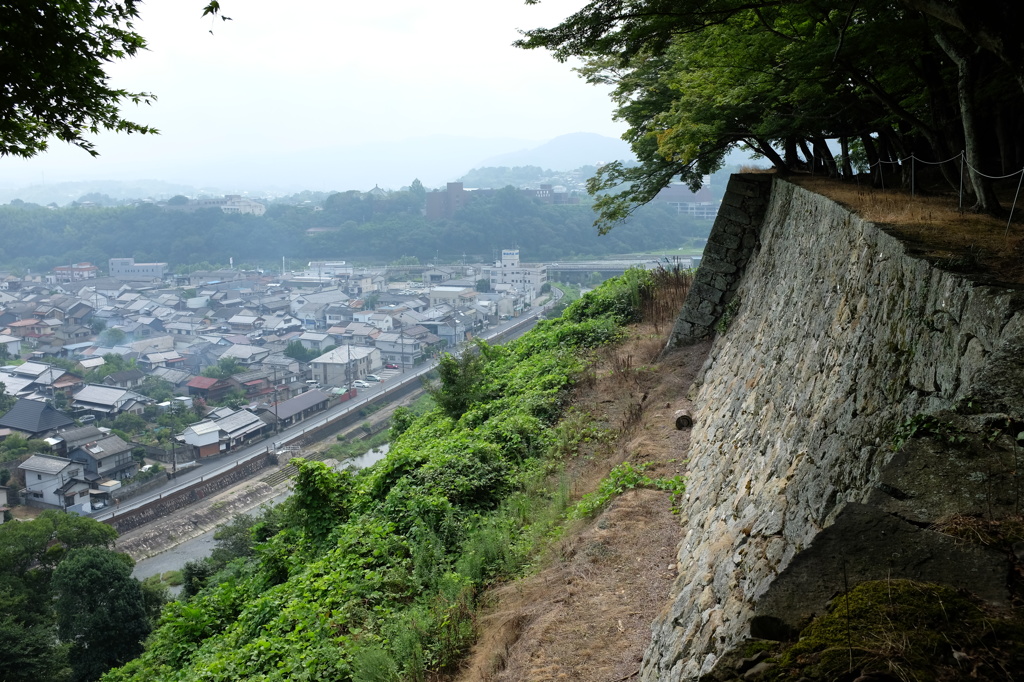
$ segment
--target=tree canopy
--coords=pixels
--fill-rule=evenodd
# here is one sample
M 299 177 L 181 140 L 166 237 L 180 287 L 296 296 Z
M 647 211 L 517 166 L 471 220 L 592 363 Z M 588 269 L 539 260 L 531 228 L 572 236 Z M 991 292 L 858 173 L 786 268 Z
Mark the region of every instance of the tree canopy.
M 780 172 L 809 171 L 850 178 L 856 165 L 871 169 L 875 183 L 882 183 L 881 163 L 890 174 L 909 174 L 899 160 L 911 157 L 933 163 L 956 159 L 939 167 L 951 183 L 957 182 L 961 152 L 971 170 L 969 178 L 979 211 L 1000 211 L 988 176 L 1018 171 L 1024 160 L 1019 143 L 1023 122 L 1014 113 L 1024 101 L 1024 51 L 1018 31 L 1024 11 L 1018 3 L 987 3 L 984 11 L 962 1 L 800 0 L 784 3 L 773 0 L 632 0 L 594 0 L 557 26 L 526 31 L 518 46 L 549 49 L 558 60 L 581 59 L 580 73 L 590 82 L 612 84 L 617 117 L 630 124 L 625 137 L 642 163 L 634 168 L 615 163 L 603 167 L 587 188 L 597 196 L 598 226 L 606 232 L 677 176 L 697 188 L 703 175 L 720 167 L 727 153 L 740 145 L 768 159 Z M 829 146 L 830 140 L 842 150 L 838 160 Z
M 94 679 L 113 664 L 123 662 L 138 651 L 140 639 L 149 631 L 148 615 L 139 583 L 131 577 L 132 559 L 110 550 L 117 535 L 111 526 L 86 518 L 48 509 L 33 520 L 0 524 L 0 679 L 12 682 L 63 682 Z M 161 605 L 152 602 L 153 611 Z
M 666 203 L 653 204 L 636 213 L 629 223 L 604 239 L 595 235 L 591 226 L 595 216 L 588 202 L 572 205 L 545 204 L 509 186 L 489 192 L 469 192 L 469 202 L 450 219 L 431 221 L 420 213 L 419 202 L 412 190 L 394 192 L 363 207 L 362 199 L 341 193 L 332 195 L 321 212 L 302 205 L 271 204 L 264 216 L 226 214 L 214 209 L 185 212 L 145 203 L 136 206 L 54 209 L 28 204 L 0 205 L 0 224 L 4 225 L 4 239 L 0 244 L 0 265 L 34 271 L 72 262 L 104 262 L 113 255 L 131 255 L 138 261 L 165 261 L 174 267 L 211 268 L 234 257 L 236 263 L 279 264 L 281 256 L 306 261 L 328 257 L 391 263 L 411 259 L 422 264 L 439 257 L 449 263 L 467 257 L 490 261 L 496 250 L 517 242 L 532 261 L 554 260 L 680 247 L 681 239 L 706 237 L 712 223 L 679 213 Z M 712 179 L 713 186 L 725 188 L 724 177 Z
M 142 588 L 131 573 L 134 562 L 127 555 L 96 547 L 74 550 L 53 572 L 52 582 L 58 637 L 64 642 L 69 642 L 74 682 L 84 682 L 97 679 L 112 666 L 124 664 L 142 652 L 142 641 L 151 629 Z
M 125 119 L 120 110 L 124 103 L 150 104 L 156 96 L 145 92 L 135 92 L 111 86 L 107 70 L 107 64 L 134 56 L 146 47 L 145 39 L 135 31 L 134 23 L 139 17 L 139 0 L 64 0 L 60 2 L 17 2 L 0 4 L 0 96 L 0 156 L 32 157 L 46 150 L 50 139 L 55 138 L 97 155 L 95 144 L 88 138 L 102 130 L 143 134 L 157 133 L 157 129 Z M 203 16 L 221 14 L 218 0 L 210 0 L 203 7 Z
M 6 3 L 0 9 L 0 69 L 4 76 L 0 97 L 0 155 L 33 156 L 45 150 L 50 138 L 56 138 L 95 154 L 94 143 L 86 138 L 102 129 L 128 133 L 155 133 L 154 128 L 132 122 L 122 117 L 119 106 L 124 102 L 149 103 L 154 97 L 149 93 L 129 91 L 111 86 L 105 69 L 108 63 L 133 56 L 145 46 L 145 41 L 132 27 L 139 14 L 135 0 L 69 0 L 64 2 Z

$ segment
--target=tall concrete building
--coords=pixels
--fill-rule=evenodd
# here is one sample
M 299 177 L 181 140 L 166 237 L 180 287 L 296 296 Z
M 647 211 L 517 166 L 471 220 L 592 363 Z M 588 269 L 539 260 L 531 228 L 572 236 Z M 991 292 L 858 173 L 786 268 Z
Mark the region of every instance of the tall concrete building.
M 543 265 L 527 265 L 520 262 L 520 249 L 502 249 L 501 260 L 490 267 L 486 267 L 482 270 L 489 281 L 491 291 L 506 291 L 512 288 L 523 294 L 529 299 L 537 298 L 541 288 L 547 281 L 547 267 Z

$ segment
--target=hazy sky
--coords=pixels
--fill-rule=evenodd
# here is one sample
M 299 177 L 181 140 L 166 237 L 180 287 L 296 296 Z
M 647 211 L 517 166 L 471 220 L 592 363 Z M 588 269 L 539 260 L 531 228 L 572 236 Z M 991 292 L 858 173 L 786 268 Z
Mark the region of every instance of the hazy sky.
M 81 180 L 154 178 L 185 182 L 191 169 L 200 176 L 204 168 L 230 160 L 267 159 L 282 153 L 307 154 L 323 148 L 394 144 L 410 139 L 436 135 L 523 139 L 541 142 L 570 132 L 592 132 L 618 138 L 626 126 L 613 120 L 607 90 L 588 85 L 566 64 L 558 64 L 548 52 L 519 50 L 511 46 L 521 29 L 552 25 L 584 4 L 584 0 L 544 0 L 540 5 L 526 6 L 522 0 L 474 0 L 355 2 L 340 0 L 221 0 L 228 22 L 200 17 L 203 0 L 147 0 L 141 7 L 142 20 L 136 27 L 149 41 L 149 52 L 110 67 L 113 86 L 153 92 L 160 98 L 151 107 L 128 105 L 127 118 L 160 128 L 161 136 L 98 136 L 99 159 L 55 141 L 47 153 L 29 161 L 0 157 L 0 181 L 7 185 Z

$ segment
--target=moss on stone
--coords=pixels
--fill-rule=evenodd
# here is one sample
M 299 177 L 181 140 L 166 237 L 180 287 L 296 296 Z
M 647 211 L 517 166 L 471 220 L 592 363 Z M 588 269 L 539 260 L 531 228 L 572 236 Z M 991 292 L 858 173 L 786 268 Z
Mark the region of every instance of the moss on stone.
M 1012 680 L 1017 671 L 1024 669 L 1024 620 L 1019 613 L 995 614 L 970 595 L 946 586 L 903 580 L 868 581 L 833 600 L 828 613 L 816 619 L 803 631 L 800 640 L 779 658 L 779 667 L 771 672 L 771 679 L 831 679 L 851 671 L 884 671 L 906 680 L 935 680 L 974 678 L 992 680 Z
M 776 641 L 761 639 L 749 639 L 740 647 L 741 657 L 746 658 L 751 658 L 764 651 L 774 655 L 780 650 L 780 643 Z

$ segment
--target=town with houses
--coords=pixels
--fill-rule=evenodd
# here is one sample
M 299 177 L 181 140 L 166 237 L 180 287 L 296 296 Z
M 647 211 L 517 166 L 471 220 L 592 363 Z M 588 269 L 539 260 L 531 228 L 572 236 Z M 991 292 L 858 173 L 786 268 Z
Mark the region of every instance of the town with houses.
M 6 487 L 0 486 L 0 509 L 13 491 L 24 504 L 86 513 L 111 505 L 140 474 L 143 448 L 115 433 L 114 423 L 125 414 L 148 420 L 167 411 L 194 415 L 194 420 L 169 438 L 176 459 L 197 461 L 233 450 L 313 416 L 371 386 L 385 369 L 399 372 L 416 366 L 442 351 L 471 340 L 484 329 L 524 313 L 547 288 L 547 266 L 521 264 L 518 249 L 507 249 L 490 265 L 421 268 L 414 277 L 394 281 L 387 269 L 358 268 L 341 261 L 310 262 L 302 272 L 265 273 L 230 269 L 172 275 L 166 263 L 142 263 L 130 258 L 110 258 L 105 271 L 92 263 L 75 263 L 22 277 L 6 276 L 0 280 L 0 378 L 9 408 L 0 417 L 0 443 L 15 436 L 37 446 L 16 459 L 0 463 L 13 474 Z M 156 382 L 171 396 L 159 402 L 142 391 Z M 226 377 L 203 371 L 227 365 L 234 370 Z M 95 372 L 108 363 L 116 363 L 117 371 Z M 102 373 L 99 382 L 85 379 Z

